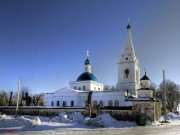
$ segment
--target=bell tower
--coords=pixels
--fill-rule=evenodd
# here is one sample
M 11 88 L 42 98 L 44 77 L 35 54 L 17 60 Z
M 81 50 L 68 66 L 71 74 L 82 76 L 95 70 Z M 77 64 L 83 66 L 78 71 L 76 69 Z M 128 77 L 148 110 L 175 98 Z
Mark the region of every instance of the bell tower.
M 128 91 L 128 93 L 132 95 L 137 96 L 137 91 L 140 87 L 140 70 L 138 58 L 136 57 L 133 45 L 133 43 L 131 35 L 131 27 L 128 19 L 127 32 L 127 36 L 126 43 L 125 47 L 124 54 L 120 57 L 118 65 L 118 82 L 116 88 L 117 90 L 124 91 Z

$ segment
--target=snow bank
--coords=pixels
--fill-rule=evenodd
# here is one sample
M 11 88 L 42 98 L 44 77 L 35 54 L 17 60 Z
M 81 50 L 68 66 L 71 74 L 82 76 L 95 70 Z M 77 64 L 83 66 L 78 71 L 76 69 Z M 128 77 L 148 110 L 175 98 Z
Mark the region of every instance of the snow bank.
M 23 117 L 25 116 L 19 116 L 21 117 L 17 117 L 16 120 L 18 120 L 22 122 L 26 125 L 32 127 L 34 127 L 36 125 L 41 125 L 41 119 L 40 121 L 39 117 L 35 117 L 34 119 L 30 119 Z
M 136 126 L 135 122 L 122 121 L 118 121 L 112 117 L 108 114 L 103 114 L 98 116 L 94 118 L 84 118 L 84 115 L 80 112 L 74 112 L 70 113 L 64 112 L 62 113 L 60 113 L 59 116 L 49 118 L 47 117 L 42 117 L 28 116 L 30 115 L 16 117 L 12 116 L 0 115 L 0 127 L 16 127 L 20 128 L 24 130 L 26 129 L 31 130 L 42 130 L 46 129 L 46 130 L 50 129 L 59 128 L 88 128 L 84 125 L 100 127 L 115 128 L 119 128 Z M 90 128 L 92 128 L 93 127 L 88 127 Z
M 92 118 L 86 117 L 84 121 L 85 124 L 89 126 L 103 127 L 104 127 L 104 123 L 102 119 L 101 118 L 101 117 Z
M 122 121 L 118 121 L 112 117 L 108 114 L 104 114 L 100 115 L 94 118 L 86 118 L 84 121 L 84 122 L 86 125 L 90 125 L 100 127 L 111 127 L 118 128 L 129 127 L 136 126 L 135 122 Z
M 168 113 L 166 116 L 167 120 L 180 120 L 180 115 L 173 113 Z
M 99 116 L 96 118 L 100 117 L 98 118 L 102 119 L 103 122 L 105 127 L 110 127 L 115 125 L 118 124 L 118 121 L 112 117 L 108 114 L 104 114 Z
M 35 117 L 34 119 L 30 119 L 26 118 L 23 116 L 22 116 L 15 118 L 11 116 L 8 116 L 4 114 L 2 115 L 0 115 L 0 121 L 15 122 L 22 123 L 22 122 L 27 125 L 30 126 L 41 125 L 41 119 L 40 121 L 39 117 Z
M 0 116 L 0 120 L 6 121 L 14 119 L 10 116 L 6 116 L 5 114 L 1 115 Z
M 83 123 L 84 119 L 84 115 L 80 112 L 72 112 L 74 113 L 70 113 L 68 118 L 73 121 L 75 122 L 82 123 Z
M 172 112 L 168 113 L 166 116 L 166 119 L 170 121 L 176 120 L 180 120 L 180 115 L 175 113 L 170 113 Z M 158 120 L 160 121 L 164 121 L 165 120 L 165 116 L 163 116 Z
M 84 119 L 84 115 L 80 112 L 69 112 L 71 113 L 65 112 L 61 112 L 60 114 L 59 112 L 59 116 L 58 119 L 65 122 L 72 122 L 83 123 Z

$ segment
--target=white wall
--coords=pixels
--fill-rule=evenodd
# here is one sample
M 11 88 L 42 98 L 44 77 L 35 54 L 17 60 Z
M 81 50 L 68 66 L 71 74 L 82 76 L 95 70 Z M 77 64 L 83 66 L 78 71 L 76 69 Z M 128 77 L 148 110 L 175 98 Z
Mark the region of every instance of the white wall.
M 57 91 L 53 93 L 47 94 L 46 95 L 46 107 L 58 107 L 56 104 L 58 100 L 59 102 L 60 100 L 60 105 L 59 107 L 63 107 L 63 101 L 66 101 L 67 108 L 71 106 L 71 101 L 74 101 L 74 107 L 85 107 L 87 99 L 88 99 L 88 92 L 84 91 L 80 91 L 71 89 L 63 89 L 58 91 Z M 118 91 L 93 91 L 92 98 L 92 105 L 94 105 L 94 101 L 97 101 L 98 105 L 100 101 L 103 101 L 103 106 L 109 106 L 109 101 L 111 100 L 113 102 L 113 106 L 115 106 L 115 101 L 117 101 L 119 102 L 119 106 L 130 106 L 130 105 L 124 102 L 124 92 Z M 54 106 L 51 105 L 53 100 L 54 104 Z
M 118 101 L 119 102 L 119 106 L 123 106 L 125 105 L 124 100 L 124 92 L 116 91 L 108 91 L 106 92 L 93 92 L 92 99 L 92 105 L 94 105 L 94 101 L 98 101 L 97 102 L 99 105 L 100 101 L 103 101 L 103 106 L 109 106 L 109 101 L 111 100 L 113 102 L 113 106 L 115 106 L 115 101 Z
M 86 89 L 84 90 L 87 91 L 93 90 L 94 92 L 94 90 L 101 91 L 103 90 L 104 86 L 102 83 L 100 83 L 92 81 L 77 81 L 79 82 L 75 81 L 72 81 L 69 83 L 70 89 L 74 89 L 74 87 L 76 87 L 77 91 L 80 86 L 81 90 L 83 90 L 83 86 L 85 86 Z
M 153 91 L 149 89 L 150 90 L 145 89 L 141 89 L 139 90 L 138 91 L 138 97 L 142 98 L 140 97 L 145 98 L 143 97 L 153 98 Z

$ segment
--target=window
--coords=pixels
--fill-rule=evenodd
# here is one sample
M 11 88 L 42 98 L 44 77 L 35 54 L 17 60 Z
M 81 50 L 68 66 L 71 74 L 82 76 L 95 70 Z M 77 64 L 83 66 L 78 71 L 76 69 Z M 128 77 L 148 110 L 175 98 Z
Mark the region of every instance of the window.
M 100 106 L 103 106 L 103 101 L 101 101 L 99 102 Z
M 57 101 L 57 106 L 60 106 L 60 101 Z
M 74 105 L 74 101 L 71 101 L 71 107 L 75 106 Z
M 74 87 L 75 91 L 77 89 L 75 85 Z
M 111 100 L 109 102 L 109 107 L 110 107 L 114 106 L 111 104 L 113 104 Z
M 97 89 L 100 90 L 100 88 Z
M 94 106 L 96 109 L 97 105 L 97 101 L 94 101 Z
M 78 90 L 81 90 L 81 87 L 79 87 Z
M 63 107 L 66 107 L 66 101 L 63 101 Z
M 119 105 L 119 101 L 116 100 L 115 103 L 115 107 L 118 107 Z
M 127 91 L 127 96 L 129 96 L 129 90 L 127 88 L 126 93 Z
M 85 67 L 86 72 L 89 70 L 87 69 L 89 68 Z
M 85 88 L 87 87 L 83 86 L 83 90 L 87 89 Z
M 124 78 L 128 78 L 129 76 L 129 70 L 127 69 L 125 69 L 124 74 Z
M 54 106 L 54 102 L 52 100 L 51 104 L 52 108 Z

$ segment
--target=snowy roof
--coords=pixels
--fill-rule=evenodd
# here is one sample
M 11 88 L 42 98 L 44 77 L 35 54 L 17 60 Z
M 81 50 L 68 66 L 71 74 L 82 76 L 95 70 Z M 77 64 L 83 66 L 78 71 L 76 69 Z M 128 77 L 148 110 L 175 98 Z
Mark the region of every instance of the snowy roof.
M 142 98 L 144 97 L 138 98 L 134 98 L 130 97 L 126 100 L 124 101 L 157 101 L 155 99 L 146 97 Z

